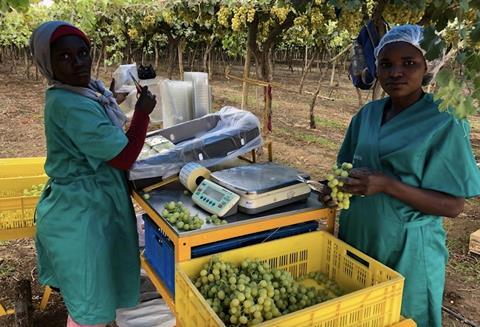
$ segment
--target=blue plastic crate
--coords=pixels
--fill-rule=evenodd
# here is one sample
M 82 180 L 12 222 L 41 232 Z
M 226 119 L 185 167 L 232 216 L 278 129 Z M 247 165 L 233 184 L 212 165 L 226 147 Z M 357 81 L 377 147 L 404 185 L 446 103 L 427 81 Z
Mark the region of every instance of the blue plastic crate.
M 169 291 L 173 299 L 175 292 L 174 278 L 175 266 L 175 251 L 173 243 L 170 240 L 152 220 L 145 214 L 143 218 L 145 222 L 145 257 Z M 291 236 L 318 230 L 319 223 L 315 221 L 311 221 L 298 224 L 256 233 L 194 247 L 191 250 L 191 257 L 194 258 L 213 254 L 258 243 Z
M 145 223 L 145 250 L 144 254 L 146 258 L 173 297 L 175 290 L 174 284 L 175 270 L 175 257 L 174 246 L 170 239 L 156 225 L 145 213 L 143 216 Z
M 312 221 L 294 225 L 247 235 L 221 241 L 215 242 L 192 248 L 191 253 L 191 257 L 194 258 L 208 255 L 246 246 L 264 242 L 267 241 L 291 236 L 313 231 L 317 230 L 319 225 L 318 222 Z

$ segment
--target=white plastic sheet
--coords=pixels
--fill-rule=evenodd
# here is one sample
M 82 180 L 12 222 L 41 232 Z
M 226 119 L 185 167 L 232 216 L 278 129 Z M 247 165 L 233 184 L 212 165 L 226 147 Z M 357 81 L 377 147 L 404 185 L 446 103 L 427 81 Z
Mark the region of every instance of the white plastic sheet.
M 192 81 L 180 81 L 164 80 L 161 84 L 160 91 L 161 95 L 163 122 L 163 127 L 165 128 L 173 126 L 183 122 L 191 120 L 193 117 L 193 106 L 192 101 L 193 89 L 193 85 Z
M 128 309 L 121 309 L 117 310 L 116 323 L 119 327 L 174 327 L 176 321 L 174 316 L 162 299 L 159 298 L 141 303 L 136 307 Z
M 193 82 L 193 118 L 199 118 L 209 113 L 210 113 L 211 103 L 211 96 L 209 82 L 207 73 L 199 72 L 184 72 L 184 80 Z

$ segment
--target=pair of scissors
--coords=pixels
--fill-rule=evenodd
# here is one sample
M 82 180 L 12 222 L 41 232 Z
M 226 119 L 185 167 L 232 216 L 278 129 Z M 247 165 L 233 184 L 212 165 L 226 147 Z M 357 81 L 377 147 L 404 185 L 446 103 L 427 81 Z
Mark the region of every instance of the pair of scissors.
M 139 82 L 138 82 L 130 71 L 128 73 L 133 81 L 135 86 L 136 86 L 137 92 L 137 99 L 142 91 L 142 87 Z

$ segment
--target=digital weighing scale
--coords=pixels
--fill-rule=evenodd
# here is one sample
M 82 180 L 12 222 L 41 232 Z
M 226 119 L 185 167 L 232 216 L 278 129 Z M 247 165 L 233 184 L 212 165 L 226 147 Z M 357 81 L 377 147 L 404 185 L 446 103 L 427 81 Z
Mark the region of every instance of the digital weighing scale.
M 238 210 L 248 214 L 255 214 L 291 203 L 307 199 L 312 189 L 307 184 L 300 181 L 298 176 L 308 179 L 309 176 L 295 169 L 272 163 L 262 163 L 242 166 L 219 171 L 211 173 L 210 177 L 210 181 L 223 187 L 239 195 Z
M 198 163 L 190 163 L 182 168 L 179 177 L 182 184 L 193 193 L 192 201 L 205 210 L 220 217 L 232 215 L 240 211 L 247 214 L 255 214 L 298 201 L 306 200 L 312 189 L 304 182 L 309 176 L 295 169 L 272 163 L 250 164 L 213 172 L 209 171 Z

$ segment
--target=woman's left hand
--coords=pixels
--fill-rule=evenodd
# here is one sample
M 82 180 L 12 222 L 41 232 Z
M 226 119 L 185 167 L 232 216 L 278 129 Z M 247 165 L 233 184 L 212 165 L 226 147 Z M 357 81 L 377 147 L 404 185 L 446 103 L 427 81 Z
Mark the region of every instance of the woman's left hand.
M 112 93 L 117 103 L 117 104 L 121 104 L 126 98 L 128 94 L 129 93 L 116 93 L 115 90 L 115 79 L 112 79 L 109 89 Z
M 349 172 L 349 176 L 345 178 L 341 178 L 344 184 L 340 189 L 345 192 L 347 192 L 356 195 L 371 195 L 383 192 L 388 187 L 389 181 L 389 177 L 379 172 L 373 171 L 367 168 L 354 168 Z

